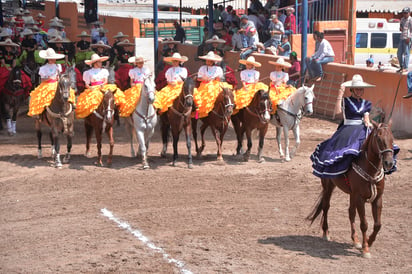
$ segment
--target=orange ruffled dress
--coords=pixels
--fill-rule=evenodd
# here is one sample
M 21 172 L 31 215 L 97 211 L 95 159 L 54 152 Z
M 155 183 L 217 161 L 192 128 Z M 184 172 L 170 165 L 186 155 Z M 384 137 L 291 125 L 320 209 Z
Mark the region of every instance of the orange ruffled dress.
M 247 90 L 243 87 L 235 92 L 235 97 L 236 111 L 233 113 L 235 114 L 241 109 L 247 107 L 251 102 L 254 96 L 257 91 L 262 89 L 266 91 L 268 90 L 268 86 L 261 82 L 256 83 L 246 84 L 247 88 Z
M 269 93 L 270 98 L 272 102 L 272 104 L 273 110 L 271 114 L 273 114 L 276 112 L 279 101 L 287 99 L 290 95 L 296 91 L 296 88 L 292 86 L 288 86 L 284 84 L 283 84 L 279 86 L 277 86 L 271 85 Z
M 137 104 L 139 101 L 141 93 L 142 85 L 143 84 L 136 84 L 136 85 L 124 91 L 125 99 L 125 104 L 121 105 L 119 109 L 121 118 L 122 117 L 127 117 L 131 115 L 136 108 Z
M 31 92 L 30 97 L 28 116 L 40 115 L 46 107 L 50 105 L 52 101 L 55 96 L 55 93 L 57 89 L 58 81 L 44 81 L 35 89 Z M 72 89 L 70 89 L 70 96 L 68 101 L 74 105 L 76 100 L 75 97 L 75 91 Z
M 222 82 L 215 80 L 207 82 L 201 82 L 200 87 L 194 90 L 194 101 L 198 109 L 198 117 L 203 118 L 208 116 L 209 112 L 213 110 L 215 102 L 218 96 L 221 91 L 221 86 L 229 88 L 233 86 L 225 82 Z
M 182 81 L 174 86 L 173 86 L 169 84 L 165 87 L 156 93 L 155 101 L 154 101 L 153 105 L 156 109 L 160 109 L 160 114 L 166 112 L 170 106 L 171 107 L 173 105 L 173 101 L 180 95 L 182 89 L 183 83 Z
M 123 92 L 114 84 L 105 84 L 102 88 L 98 85 L 97 85 L 85 90 L 78 98 L 78 102 L 76 108 L 76 117 L 80 119 L 81 118 L 85 118 L 90 115 L 93 111 L 97 109 L 100 104 L 102 100 L 104 95 L 101 90 L 109 90 L 114 93 L 115 103 L 121 109 L 125 103 L 125 96 Z

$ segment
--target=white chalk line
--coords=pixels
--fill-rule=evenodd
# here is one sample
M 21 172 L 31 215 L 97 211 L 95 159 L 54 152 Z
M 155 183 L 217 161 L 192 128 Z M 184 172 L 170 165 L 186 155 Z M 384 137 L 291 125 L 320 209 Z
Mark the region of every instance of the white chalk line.
M 183 263 L 183 262 L 170 257 L 170 255 L 165 252 L 162 248 L 158 247 L 153 243 L 137 229 L 133 229 L 127 222 L 122 221 L 113 215 L 113 213 L 105 208 L 104 208 L 100 210 L 104 216 L 118 224 L 119 227 L 128 231 L 129 232 L 148 247 L 158 253 L 162 254 L 164 259 L 169 263 L 173 264 L 179 269 L 181 273 L 188 274 L 192 274 L 192 272 L 191 271 L 184 268 L 185 263 Z

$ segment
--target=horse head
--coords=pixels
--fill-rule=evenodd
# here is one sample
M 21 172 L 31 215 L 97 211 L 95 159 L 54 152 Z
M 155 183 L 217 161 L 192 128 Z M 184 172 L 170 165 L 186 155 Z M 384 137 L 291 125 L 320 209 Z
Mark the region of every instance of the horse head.
M 189 77 L 185 79 L 183 78 L 182 77 L 183 82 L 182 93 L 184 97 L 184 107 L 192 107 L 194 102 L 193 97 L 193 95 L 195 87 L 195 83 L 193 79 L 194 78 Z
M 142 89 L 143 87 L 142 93 L 147 99 L 150 104 L 151 104 L 154 102 L 155 98 L 155 83 L 154 83 L 152 75 L 150 75 L 144 79 L 144 83 Z
M 234 97 L 233 90 L 227 87 L 223 87 L 222 85 L 222 93 L 223 98 L 222 102 L 224 107 L 224 116 L 228 117 L 228 116 L 232 115 L 234 108 L 235 110 Z
M 56 93 L 60 94 L 61 97 L 60 97 L 62 101 L 67 102 L 70 96 L 70 94 L 71 82 L 68 74 L 66 73 L 59 75 L 59 78 L 58 85 Z
M 310 87 L 303 86 L 298 90 L 303 89 L 301 93 L 303 98 L 302 103 L 303 110 L 304 114 L 308 115 L 312 115 L 313 113 L 313 101 L 315 97 L 314 94 L 313 90 L 314 88 L 314 84 Z
M 102 90 L 102 91 L 104 94 L 102 102 L 102 109 L 104 120 L 109 123 L 112 123 L 114 119 L 115 103 L 114 95 L 112 91 L 110 90 Z
M 75 65 L 71 65 L 73 66 L 67 66 L 66 69 L 65 73 L 67 74 L 70 80 L 71 84 L 71 88 L 75 90 L 77 90 L 77 81 L 76 76 Z
M 393 167 L 394 163 L 393 138 L 394 139 L 391 129 L 392 121 L 387 124 L 383 123 L 378 124 L 372 120 L 373 129 L 370 135 L 369 142 L 365 142 L 367 146 L 372 146 L 367 150 L 371 155 L 372 151 L 378 157 L 382 160 L 382 164 L 385 171 L 389 171 Z
M 270 114 L 273 110 L 272 107 L 272 103 L 270 99 L 269 94 L 266 90 L 260 90 L 256 93 L 255 97 L 257 101 L 257 112 L 259 116 L 262 121 L 267 122 L 271 119 Z
M 11 70 L 7 83 L 8 89 L 11 89 L 8 91 L 15 92 L 20 90 L 23 88 L 22 83 L 22 77 L 21 70 L 18 68 L 16 67 Z

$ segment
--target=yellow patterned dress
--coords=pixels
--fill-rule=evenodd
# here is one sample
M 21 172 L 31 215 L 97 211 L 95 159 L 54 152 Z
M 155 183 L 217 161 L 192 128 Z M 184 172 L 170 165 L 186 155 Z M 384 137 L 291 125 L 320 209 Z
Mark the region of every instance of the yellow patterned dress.
M 269 94 L 270 98 L 272 102 L 272 106 L 273 110 L 271 114 L 275 113 L 277 109 L 277 106 L 281 100 L 285 100 L 292 94 L 296 91 L 295 87 L 284 84 L 277 86 L 271 84 Z
M 58 72 L 61 71 L 61 66 L 56 64 L 46 64 L 39 68 L 39 74 L 42 79 L 50 79 L 48 80 L 43 80 L 43 82 L 30 93 L 30 98 L 28 115 L 31 116 L 39 115 L 43 112 L 46 107 L 50 105 L 55 95 L 57 88 L 58 83 L 57 78 Z M 75 105 L 75 91 L 72 89 L 70 89 L 70 93 L 69 102 Z
M 87 89 L 78 97 L 76 111 L 76 117 L 80 119 L 85 118 L 98 108 L 104 96 L 104 92 L 108 90 L 114 93 L 115 103 L 120 109 L 125 103 L 125 97 L 123 92 L 114 84 L 106 84 L 101 87 L 100 85 L 96 85 L 92 86 L 88 89 Z
M 215 80 L 207 82 L 201 82 L 199 88 L 195 89 L 194 94 L 194 101 L 198 109 L 198 118 L 203 118 L 207 116 L 213 109 L 217 98 L 223 87 L 232 88 L 232 85 L 225 82 L 222 82 Z

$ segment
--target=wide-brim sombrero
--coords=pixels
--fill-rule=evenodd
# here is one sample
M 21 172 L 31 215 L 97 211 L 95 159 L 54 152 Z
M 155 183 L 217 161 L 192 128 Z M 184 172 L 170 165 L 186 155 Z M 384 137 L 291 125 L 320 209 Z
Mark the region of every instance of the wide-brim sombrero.
M 128 57 L 128 62 L 131 63 L 136 63 L 144 62 L 148 61 L 146 59 L 145 60 L 143 56 L 133 56 L 129 58 Z
M 56 36 L 52 39 L 47 42 L 50 43 L 68 43 L 72 42 L 70 40 L 66 38 L 62 38 L 62 37 L 58 35 L 59 36 Z
M 135 44 L 128 41 L 130 40 L 126 39 L 124 40 L 123 41 L 118 43 L 117 45 L 120 46 L 135 46 Z
M 124 32 L 119 32 L 114 36 L 112 37 L 116 39 L 119 38 L 123 38 L 128 37 L 130 36 L 122 33 Z
M 171 56 L 169 57 L 164 57 L 164 61 L 166 62 L 170 62 L 175 61 L 184 62 L 188 61 L 188 57 L 184 56 L 181 56 L 180 53 L 176 52 Z
M 240 63 L 244 65 L 250 64 L 256 67 L 261 67 L 261 63 L 257 62 L 253 56 L 249 56 L 246 60 L 242 59 L 239 60 L 239 64 Z
M 100 57 L 98 54 L 94 54 L 92 55 L 90 60 L 85 60 L 85 62 L 87 65 L 91 65 L 96 62 L 101 61 L 99 62 L 103 62 L 109 59 L 109 56 L 104 56 Z
M 95 44 L 91 44 L 90 47 L 92 48 L 96 48 L 101 47 L 106 49 L 110 49 L 112 47 L 108 45 L 106 45 L 103 41 L 99 41 Z
M 358 74 L 354 74 L 352 80 L 344 82 L 342 85 L 343 86 L 349 88 L 369 88 L 374 87 L 376 86 L 365 82 L 364 83 L 362 76 Z
M 15 43 L 9 38 L 8 39 L 4 40 L 6 41 L 0 42 L 0 46 L 6 46 L 15 47 L 19 47 L 19 45 Z
M 205 41 L 206 44 L 213 43 L 217 43 L 222 44 L 226 42 L 225 40 L 221 39 L 216 35 L 213 35 L 212 38 L 209 39 Z
M 91 35 L 89 35 L 86 31 L 82 31 L 81 34 L 77 35 L 77 37 L 91 37 Z
M 49 48 L 46 50 L 40 50 L 39 53 L 39 57 L 43 58 L 44 59 L 61 59 L 65 57 L 65 55 L 63 54 L 59 54 L 55 52 L 53 48 Z
M 203 56 L 199 56 L 199 59 L 205 60 L 209 60 L 215 62 L 220 62 L 222 61 L 222 57 L 221 57 L 213 52 L 214 51 L 210 51 L 206 54 L 208 55 Z
M 267 62 L 270 64 L 274 64 L 273 65 L 282 67 L 289 68 L 291 67 L 291 64 L 287 62 L 282 58 L 278 58 L 277 61 L 271 61 Z

